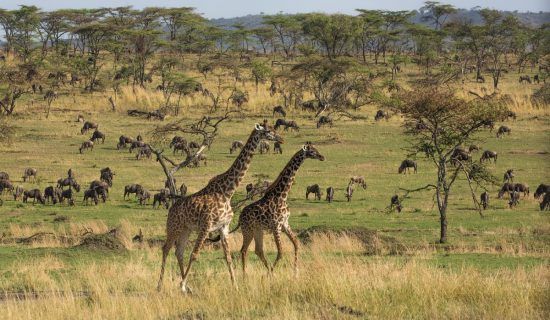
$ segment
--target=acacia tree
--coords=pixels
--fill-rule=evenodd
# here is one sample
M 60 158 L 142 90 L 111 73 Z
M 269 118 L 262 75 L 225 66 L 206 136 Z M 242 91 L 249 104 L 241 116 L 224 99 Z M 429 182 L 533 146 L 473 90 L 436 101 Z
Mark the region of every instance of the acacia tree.
M 426 1 L 424 7 L 421 8 L 423 14 L 421 20 L 431 22 L 434 26 L 435 30 L 441 30 L 447 19 L 450 14 L 457 12 L 457 10 L 454 6 L 447 4 L 441 4 L 436 1 Z
M 289 58 L 292 56 L 298 43 L 301 33 L 301 26 L 297 18 L 298 17 L 281 14 L 274 15 L 263 16 L 263 23 L 264 25 L 272 27 L 278 39 L 278 43 L 281 47 L 286 57 Z
M 453 187 L 459 176 L 463 175 L 468 183 L 473 195 L 473 200 L 477 203 L 472 184 L 482 185 L 488 182 L 494 182 L 494 179 L 483 166 L 477 163 L 458 161 L 453 155 L 459 146 L 469 144 L 476 140 L 475 134 L 481 131 L 487 122 L 503 119 L 507 111 L 502 101 L 494 95 L 490 97 L 476 99 L 469 101 L 456 97 L 453 91 L 435 87 L 419 88 L 413 92 L 402 92 L 386 102 L 387 106 L 401 113 L 405 117 L 404 130 L 406 135 L 410 138 L 408 148 L 409 156 L 424 155 L 438 171 L 434 183 L 415 189 L 406 191 L 416 191 L 429 189 L 434 190 L 440 217 L 440 243 L 445 243 L 447 239 L 447 230 L 448 224 L 447 215 L 449 200 Z
M 25 69 L 21 67 L 14 67 L 4 66 L 0 68 L 0 114 L 11 115 L 15 110 L 17 101 L 26 94 L 29 93 L 27 79 L 27 73 Z
M 351 48 L 352 41 L 355 39 L 358 33 L 360 20 L 352 16 L 340 14 L 329 15 L 316 13 L 305 15 L 302 22 L 302 26 L 304 34 L 310 37 L 323 49 L 327 56 L 331 60 L 348 52 Z

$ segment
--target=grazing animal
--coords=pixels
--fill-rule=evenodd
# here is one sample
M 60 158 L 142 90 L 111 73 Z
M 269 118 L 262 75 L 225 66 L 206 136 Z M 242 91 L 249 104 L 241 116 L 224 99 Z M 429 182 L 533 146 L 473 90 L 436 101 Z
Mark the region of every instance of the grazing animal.
M 306 191 L 306 199 L 308 199 L 310 193 L 313 193 L 315 197 L 315 199 L 320 201 L 321 199 L 321 190 L 318 184 L 313 184 L 315 185 L 307 186 Z
M 300 129 L 296 122 L 292 120 L 288 121 L 287 121 L 283 119 L 278 119 L 275 124 L 275 130 L 277 130 L 280 126 L 284 126 L 284 129 L 285 131 L 289 129 L 289 128 L 295 131 L 299 131 Z
M 259 145 L 258 149 L 260 154 L 265 154 L 269 153 L 270 149 L 270 145 L 268 141 L 262 140 Z
M 14 201 L 18 201 L 19 198 L 22 197 L 25 190 L 20 186 L 17 186 L 13 191 L 13 193 Z M 2 191 L 0 187 L 0 195 Z
M 279 114 L 283 117 L 286 117 L 286 112 L 282 106 L 278 105 L 273 108 L 273 118 L 277 112 Z
M 345 193 L 348 202 L 350 202 L 352 198 L 354 190 L 353 186 L 354 185 L 350 183 L 350 185 L 349 183 L 346 189 L 346 195 Z
M 129 150 L 130 153 L 132 153 L 134 149 L 139 149 L 147 146 L 147 144 L 142 141 L 136 140 L 131 143 Z
M 84 150 L 91 149 L 89 150 L 93 150 L 94 143 L 91 141 L 86 141 L 82 143 L 80 148 L 79 149 L 80 154 L 82 154 Z
M 498 198 L 501 199 L 506 192 L 512 193 L 515 189 L 515 184 L 511 183 L 504 183 L 500 190 L 498 194 Z
M 489 119 L 482 121 L 482 123 L 483 127 L 487 128 L 492 132 L 493 128 L 494 130 L 495 125 L 494 121 Z
M 405 174 L 406 172 L 410 173 L 410 168 L 412 168 L 414 169 L 414 173 L 417 173 L 417 164 L 415 161 L 408 159 L 404 159 L 398 169 L 398 173 L 401 174 L 401 173 Z
M 202 162 L 204 166 L 207 166 L 207 157 L 206 155 L 201 153 L 194 158 L 190 164 L 191 167 L 199 167 L 201 162 Z
M 37 173 L 37 169 L 33 168 L 26 168 L 22 177 L 23 181 L 25 182 L 32 177 L 34 181 L 36 181 Z
M 9 174 L 5 172 L 0 172 L 0 180 L 9 180 Z
M 57 180 L 57 187 L 62 189 L 63 187 L 68 186 L 70 187 L 68 188 L 73 188 L 76 190 L 74 191 L 80 192 L 80 186 L 76 181 L 76 180 L 72 178 L 68 178 L 62 179 L 64 178 Z
M 146 157 L 147 159 L 151 159 L 152 155 L 152 153 L 151 149 L 147 146 L 139 149 L 138 153 L 136 155 L 136 160 L 140 160 L 142 157 Z
M 11 181 L 9 180 L 0 180 L 0 195 L 3 191 L 4 190 L 13 191 L 14 189 L 14 187 Z
M 138 194 L 139 205 L 146 205 L 149 200 L 151 196 L 148 190 L 144 189 Z
M 530 194 L 529 186 L 527 184 L 521 183 L 516 183 L 514 186 L 514 191 L 518 192 L 522 192 L 524 196 L 524 197 Z
M 510 193 L 510 199 L 509 204 L 508 202 L 510 208 L 517 206 L 519 204 L 519 200 L 520 196 L 519 192 L 515 191 L 514 191 Z
M 72 189 L 68 188 L 70 189 L 64 190 L 61 193 L 60 203 L 64 203 L 65 199 L 67 199 L 68 203 L 68 205 L 73 206 L 74 206 L 74 200 L 73 196 Z
M 163 205 L 167 210 L 169 207 L 169 203 L 168 198 L 169 200 L 169 193 L 170 193 L 168 189 L 163 189 L 158 193 L 154 194 L 153 199 L 153 208 L 157 208 L 161 205 Z
M 278 119 L 275 121 L 274 128 L 276 130 L 278 130 L 281 126 L 285 126 L 287 122 L 286 121 L 285 119 Z
M 60 200 L 62 190 L 59 188 L 54 188 L 53 186 L 49 186 L 45 188 L 44 193 L 45 202 L 48 203 L 51 201 L 54 205 L 55 204 Z
M 388 120 L 389 119 L 389 115 L 386 111 L 382 110 L 378 110 L 375 115 L 375 121 L 380 121 L 378 120 L 384 119 Z
M 471 157 L 469 153 L 467 151 L 460 147 L 456 147 L 458 148 L 455 148 L 452 155 L 451 156 L 451 163 L 456 166 L 459 162 L 462 162 L 471 161 Z
M 498 154 L 495 152 L 489 150 L 485 150 L 487 151 L 484 151 L 480 159 L 480 163 L 486 161 L 486 160 L 490 161 L 490 159 L 494 159 L 493 160 L 495 164 L 497 161 Z
M 523 75 L 519 77 L 519 83 L 523 83 L 526 82 L 530 84 L 532 83 L 531 80 L 530 76 L 528 75 Z
M 508 169 L 505 173 L 503 178 L 503 182 L 513 182 L 514 176 L 513 169 Z
M 540 204 L 540 210 L 542 211 L 546 210 L 550 210 L 550 193 L 546 193 L 544 196 L 544 197 Z
M 481 203 L 482 206 L 485 211 L 488 207 L 489 203 L 489 193 L 487 192 L 483 192 L 480 197 Z
M 119 141 L 117 144 L 117 150 L 125 148 L 127 144 L 130 144 L 134 142 L 134 140 L 133 138 L 122 135 L 119 137 Z
M 31 189 L 33 190 L 24 191 L 23 194 L 23 202 L 26 203 L 29 197 L 33 199 L 33 203 L 34 205 L 36 201 L 40 202 L 41 204 L 45 204 L 45 202 L 44 198 L 39 189 Z
M 253 239 L 255 242 L 255 252 L 268 270 L 272 271 L 276 266 L 282 257 L 282 253 L 281 232 L 284 232 L 294 245 L 294 267 L 297 271 L 298 249 L 299 243 L 288 222 L 290 211 L 288 208 L 287 200 L 289 192 L 295 180 L 295 176 L 297 171 L 306 159 L 316 159 L 324 162 L 325 158 L 308 142 L 292 157 L 276 179 L 268 188 L 264 196 L 257 201 L 245 207 L 239 217 L 237 229 L 240 225 L 243 236 L 243 244 L 241 250 L 243 273 L 246 273 L 246 260 L 248 248 Z M 263 248 L 263 236 L 264 230 L 273 234 L 277 248 L 277 256 L 272 266 L 270 266 L 264 255 Z
M 225 172 L 211 179 L 205 188 L 192 195 L 177 199 L 169 210 L 166 227 L 166 240 L 162 249 L 162 263 L 158 287 L 159 291 L 162 285 L 167 256 L 174 243 L 176 247 L 176 255 L 182 278 L 181 288 L 183 292 L 188 292 L 187 281 L 193 263 L 198 257 L 199 252 L 209 232 L 219 231 L 221 235 L 221 242 L 232 283 L 236 285 L 228 243 L 226 238 L 229 232 L 229 225 L 233 216 L 231 204 L 231 199 L 235 191 L 248 169 L 255 150 L 262 139 L 282 142 L 282 138 L 268 128 L 256 124 L 245 145 L 231 167 Z M 183 251 L 192 231 L 198 231 L 198 235 L 186 269 L 184 270 Z
M 144 189 L 143 188 L 140 184 L 129 184 L 131 185 L 126 185 L 124 189 L 124 194 L 123 199 L 126 199 L 126 196 L 128 196 L 133 193 L 136 197 L 141 193 L 142 193 Z
M 480 149 L 478 148 L 480 147 L 474 144 L 473 144 L 469 146 L 468 150 L 470 153 L 479 151 Z
M 101 198 L 103 203 L 105 203 L 107 199 L 108 195 L 108 188 L 102 185 L 100 186 L 96 186 L 92 189 L 95 190 L 99 198 L 100 196 Z
M 243 148 L 244 144 L 242 141 L 238 140 L 232 142 L 229 152 L 231 154 L 238 149 L 240 149 L 239 150 Z
M 533 81 L 533 82 L 539 84 L 540 82 L 540 78 L 538 74 L 536 74 L 535 76 L 534 74 Z
M 81 130 L 81 134 L 83 134 L 87 132 L 92 129 L 98 129 L 98 125 L 97 123 L 89 122 L 91 121 L 86 121 L 83 126 Z
M 511 133 L 511 129 L 509 127 L 505 126 L 502 126 L 497 130 L 496 137 L 499 138 L 506 133 L 506 134 L 510 135 Z
M 95 180 L 90 183 L 89 189 L 93 189 L 102 188 L 108 193 L 109 188 L 110 186 L 107 182 L 98 180 Z
M 334 195 L 335 192 L 333 187 L 328 187 L 326 190 L 326 202 L 327 200 L 330 204 L 333 201 Z
M 142 134 L 139 134 L 136 136 L 136 140 L 139 141 L 143 141 L 143 139 L 141 135 Z
M 542 195 L 550 193 L 550 185 L 548 184 L 540 184 L 535 191 L 534 196 L 535 199 L 539 199 Z
M 326 116 L 321 116 L 318 121 L 317 124 L 317 128 L 320 128 L 321 126 L 328 125 L 330 127 L 334 126 L 333 125 L 333 121 L 330 117 Z
M 349 184 L 356 184 L 360 185 L 363 189 L 366 189 L 367 187 L 367 185 L 363 176 L 352 176 L 350 179 Z
M 196 142 L 192 141 L 190 143 L 189 141 L 188 148 L 191 149 L 198 149 L 200 148 L 200 144 Z
M 90 141 L 98 142 L 96 141 L 101 140 L 103 145 L 105 139 L 105 134 L 96 129 L 93 133 L 91 139 L 90 137 Z
M 170 149 L 171 148 L 178 144 L 182 144 L 187 145 L 187 143 L 186 139 L 181 136 L 174 136 L 171 141 L 169 145 Z
M 105 168 L 102 168 L 100 171 L 100 180 L 106 182 L 110 188 L 112 185 L 115 173 L 108 167 Z
M 282 146 L 281 143 L 277 142 L 275 142 L 274 145 L 273 152 L 276 153 L 282 154 L 283 152 Z
M 393 210 L 394 208 L 400 213 L 402 209 L 402 206 L 400 201 L 398 195 L 393 195 L 390 200 L 390 210 Z
M 84 195 L 83 202 L 84 203 L 87 205 L 88 205 L 88 200 L 92 200 L 96 206 L 97 205 L 99 201 L 97 191 L 94 189 L 89 189 L 84 191 Z
M 186 142 L 180 142 L 173 145 L 173 152 L 174 156 L 178 151 L 181 151 L 182 154 L 186 153 L 190 153 L 189 152 L 188 146 Z

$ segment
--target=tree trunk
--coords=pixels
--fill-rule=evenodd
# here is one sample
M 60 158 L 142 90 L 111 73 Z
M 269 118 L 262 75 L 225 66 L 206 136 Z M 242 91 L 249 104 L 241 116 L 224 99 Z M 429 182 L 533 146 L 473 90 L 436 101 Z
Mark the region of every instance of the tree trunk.
M 440 238 L 439 242 L 442 243 L 446 243 L 447 239 L 447 223 L 446 208 L 442 208 L 444 209 L 440 209 Z

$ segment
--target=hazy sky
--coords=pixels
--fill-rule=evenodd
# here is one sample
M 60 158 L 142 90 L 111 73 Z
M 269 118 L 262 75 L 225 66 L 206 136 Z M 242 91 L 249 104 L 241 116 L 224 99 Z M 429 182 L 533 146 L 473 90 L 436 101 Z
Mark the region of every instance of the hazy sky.
M 135 8 L 141 8 L 151 6 L 176 7 L 188 6 L 197 8 L 197 12 L 201 13 L 207 18 L 233 17 L 242 15 L 263 13 L 270 14 L 281 11 L 286 13 L 307 12 L 313 11 L 331 13 L 353 13 L 356 8 L 372 9 L 403 10 L 419 9 L 422 5 L 424 0 L 338 0 L 334 1 L 324 0 L 191 0 L 161 0 L 155 1 L 135 0 L 13 0 L 0 0 L 0 8 L 9 9 L 16 9 L 20 4 L 35 5 L 45 10 L 65 8 L 113 7 L 131 5 Z M 469 9 L 476 6 L 486 7 L 505 10 L 531 11 L 535 12 L 542 11 L 550 11 L 550 0 L 451 0 L 440 2 L 452 4 L 459 8 Z

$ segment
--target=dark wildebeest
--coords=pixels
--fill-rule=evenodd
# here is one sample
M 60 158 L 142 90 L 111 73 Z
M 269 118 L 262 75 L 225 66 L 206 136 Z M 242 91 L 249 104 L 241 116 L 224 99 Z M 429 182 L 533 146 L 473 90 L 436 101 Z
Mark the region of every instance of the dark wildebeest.
M 540 204 L 540 209 L 541 211 L 546 210 L 550 210 L 550 193 L 547 192 L 544 196 L 544 197 L 541 203 Z
M 76 181 L 75 179 L 70 178 L 66 178 L 64 179 L 59 179 L 57 182 L 57 186 L 58 188 L 62 188 L 66 186 L 69 186 L 69 189 L 73 188 L 76 190 L 74 191 L 80 192 L 80 186 Z
M 359 185 L 364 189 L 368 188 L 367 187 L 367 185 L 363 176 L 352 176 L 350 179 L 349 184 L 357 184 Z
M 480 197 L 481 204 L 484 210 L 486 210 L 488 208 L 489 202 L 489 193 L 487 192 L 483 192 Z
M 181 151 L 182 154 L 188 153 L 189 151 L 188 147 L 186 142 L 181 142 L 173 145 L 173 152 L 174 156 L 178 151 Z
M 100 186 L 96 186 L 92 189 L 95 190 L 99 198 L 100 196 L 101 198 L 103 203 L 105 203 L 108 197 L 108 188 L 102 185 Z
M 394 208 L 400 213 L 402 209 L 402 206 L 400 201 L 398 195 L 395 195 L 391 197 L 390 202 L 390 210 L 393 210 Z
M 183 144 L 187 145 L 187 143 L 186 139 L 181 136 L 174 136 L 171 141 L 169 145 L 170 148 L 174 147 L 175 145 L 183 143 Z
M 185 196 L 187 192 L 187 186 L 183 183 L 182 183 L 179 190 L 180 190 L 180 194 L 181 196 Z
M 321 116 L 318 121 L 317 124 L 317 128 L 320 128 L 321 126 L 328 125 L 330 127 L 334 126 L 333 125 L 333 121 L 330 117 L 326 116 Z
M 49 203 L 50 201 L 54 204 L 56 204 L 60 199 L 62 190 L 59 188 L 54 188 L 53 186 L 49 186 L 45 188 L 44 192 L 44 196 L 46 203 Z
M 333 187 L 328 187 L 326 190 L 326 202 L 327 200 L 330 204 L 333 200 L 334 196 L 334 192 L 335 192 Z
M 498 194 L 498 198 L 501 199 L 506 192 L 510 193 L 514 191 L 515 189 L 515 184 L 511 183 L 504 183 L 500 190 Z
M 136 140 L 131 143 L 129 150 L 130 153 L 132 153 L 134 149 L 139 149 L 144 147 L 148 145 L 142 141 L 138 141 Z
M 353 186 L 354 185 L 350 183 L 350 185 L 349 183 L 346 189 L 346 195 L 345 193 L 348 202 L 350 202 L 353 195 L 353 190 L 354 192 Z
M 506 133 L 506 134 L 510 135 L 511 133 L 511 129 L 509 127 L 505 126 L 500 126 L 498 130 L 497 129 L 496 137 L 499 138 Z
M 139 133 L 136 137 L 136 140 L 139 141 L 143 141 L 143 139 L 141 135 Z
M 493 120 L 487 119 L 488 120 L 483 120 L 482 123 L 483 127 L 488 128 L 492 133 L 492 131 L 494 128 L 495 124 Z
M 94 143 L 91 141 L 86 141 L 82 143 L 79 149 L 80 154 L 82 154 L 84 150 L 91 149 L 89 150 L 93 150 Z
M 519 77 L 519 83 L 523 83 L 526 82 L 530 84 L 532 83 L 531 80 L 530 76 L 528 75 L 523 75 Z
M 383 110 L 378 110 L 376 113 L 375 117 L 375 121 L 378 121 L 384 118 L 387 120 L 389 119 L 389 114 Z
M 474 144 L 473 144 L 469 146 L 468 150 L 470 153 L 479 151 L 480 149 L 478 148 L 480 147 Z
M 100 180 L 106 182 L 110 188 L 112 185 L 115 173 L 109 168 L 111 167 L 105 167 L 107 168 L 102 168 L 100 171 Z
M 206 155 L 201 153 L 201 154 L 198 155 L 191 161 L 190 166 L 193 167 L 199 167 L 201 162 L 202 162 L 204 166 L 207 166 L 207 157 Z
M 93 133 L 91 139 L 90 137 L 90 141 L 98 142 L 96 141 L 101 140 L 103 145 L 105 139 L 105 134 L 96 129 Z
M 31 189 L 33 190 L 25 191 L 23 193 L 23 202 L 26 203 L 28 198 L 32 198 L 33 199 L 33 203 L 34 205 L 36 201 L 38 201 L 42 204 L 45 204 L 45 201 L 39 189 Z
M 494 163 L 498 162 L 497 161 L 497 157 L 498 157 L 497 153 L 489 150 L 485 150 L 487 151 L 484 151 L 480 159 L 480 163 L 485 161 L 488 160 L 493 159 Z
M 318 184 L 313 184 L 315 185 L 308 186 L 306 189 L 306 199 L 308 199 L 310 193 L 312 193 L 315 195 L 315 199 L 320 201 L 321 199 L 321 192 L 320 188 Z
M 200 144 L 196 142 L 192 141 L 190 143 L 189 141 L 188 148 L 191 149 L 198 149 L 200 148 Z
M 25 182 L 32 177 L 34 181 L 36 181 L 37 173 L 37 169 L 33 168 L 26 168 L 22 177 L 23 181 Z
M 69 168 L 69 169 L 67 173 L 68 178 L 70 179 L 74 179 L 74 173 L 72 169 L 73 168 Z
M 4 190 L 13 191 L 14 189 L 14 187 L 11 181 L 9 180 L 0 180 L 0 195 L 3 191 Z
M 138 194 L 137 195 L 139 202 L 140 205 L 146 205 L 149 200 L 151 196 L 148 190 L 144 189 Z
M 96 190 L 94 189 L 89 189 L 84 191 L 84 195 L 83 202 L 84 203 L 87 205 L 88 205 L 88 200 L 90 200 L 90 199 L 95 203 L 93 204 L 98 205 L 98 195 Z
M 537 188 L 534 194 L 534 198 L 538 199 L 543 195 L 549 193 L 550 193 L 550 185 L 546 184 L 540 184 Z
M 508 169 L 505 173 L 503 177 L 503 182 L 513 182 L 514 175 L 513 171 L 515 171 L 512 169 Z
M 268 141 L 264 140 L 263 140 L 261 141 L 260 142 L 258 148 L 260 154 L 269 153 L 270 149 L 270 145 Z
M 282 154 L 283 152 L 281 143 L 276 141 L 275 143 L 274 141 L 274 145 L 273 152 L 276 153 Z
M 428 125 L 422 120 L 418 120 L 415 126 L 415 128 L 418 132 L 419 131 L 427 130 L 428 129 Z
M 17 201 L 23 194 L 25 190 L 20 186 L 15 187 L 15 188 L 13 192 L 14 201 Z M 1 193 L 1 187 L 0 189 L 0 195 Z
M 90 183 L 89 189 L 96 189 L 100 188 L 104 189 L 107 193 L 109 192 L 109 188 L 110 186 L 107 182 L 98 180 L 95 180 Z M 99 195 L 99 192 L 98 193 Z
M 478 75 L 477 77 L 476 75 L 476 82 L 481 83 L 485 83 L 485 79 L 482 75 Z
M 0 172 L 0 180 L 9 180 L 9 174 L 5 172 Z
M 98 125 L 97 123 L 89 122 L 91 121 L 86 121 L 83 126 L 81 130 L 81 134 L 83 134 L 87 132 L 92 129 L 98 129 Z
M 319 101 L 317 100 L 310 100 L 302 103 L 301 106 L 303 111 L 317 111 L 317 110 L 325 107 L 325 105 Z
M 117 149 L 126 148 L 127 143 L 128 144 L 131 144 L 134 140 L 133 138 L 122 135 L 119 137 L 119 141 L 117 144 Z
M 405 174 L 406 172 L 410 173 L 410 168 L 412 168 L 414 169 L 414 173 L 417 173 L 417 165 L 415 161 L 408 159 L 404 159 L 398 169 L 398 173 L 401 174 L 401 173 Z
M 126 196 L 128 196 L 133 193 L 134 193 L 136 197 L 143 191 L 143 187 L 141 185 L 137 184 L 129 184 L 131 185 L 126 185 L 124 189 L 124 194 L 123 199 L 126 199 Z
M 456 147 L 458 148 L 455 148 L 452 155 L 451 156 L 451 163 L 456 166 L 459 162 L 461 162 L 470 161 L 471 159 L 469 152 L 460 147 Z
M 514 191 L 510 193 L 510 199 L 509 204 L 508 202 L 510 208 L 517 206 L 519 204 L 519 200 L 520 196 L 519 192 L 515 191 Z
M 519 193 L 523 193 L 524 197 L 530 194 L 529 186 L 527 184 L 521 183 L 516 183 L 514 186 L 514 191 L 518 192 Z
M 536 74 L 535 76 L 534 74 L 533 81 L 533 82 L 539 84 L 540 82 L 540 78 L 538 74 Z
M 136 156 L 136 160 L 140 160 L 142 157 L 146 157 L 147 159 L 151 159 L 152 155 L 152 153 L 151 149 L 147 146 L 146 147 L 142 147 L 137 153 Z
M 289 128 L 295 131 L 299 131 L 300 129 L 300 128 L 295 121 L 291 120 L 292 121 L 287 121 L 285 125 L 284 124 L 285 128 L 284 129 L 285 131 L 289 129 Z
M 68 202 L 68 205 L 73 206 L 74 206 L 74 200 L 73 196 L 72 189 L 68 188 L 70 189 L 64 190 L 62 191 L 61 196 L 60 202 L 63 204 L 66 198 Z
M 241 141 L 233 141 L 232 143 L 229 151 L 230 153 L 231 154 L 238 149 L 242 149 L 244 145 L 245 144 Z
M 286 122 L 287 123 L 285 119 L 278 119 L 275 121 L 274 128 L 276 130 L 277 130 L 282 126 L 286 126 Z
M 280 105 L 273 107 L 273 117 L 274 117 L 276 113 L 280 114 L 281 116 L 286 117 L 286 112 L 282 106 Z
M 164 205 L 164 206 L 167 210 L 169 206 L 169 200 L 168 202 L 169 197 L 169 193 L 170 193 L 168 189 L 163 189 L 158 193 L 154 194 L 153 199 L 153 208 L 156 208 L 160 206 L 160 205 Z

